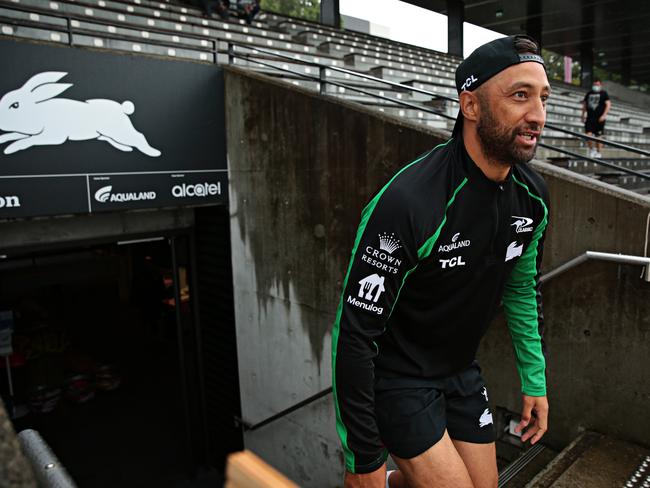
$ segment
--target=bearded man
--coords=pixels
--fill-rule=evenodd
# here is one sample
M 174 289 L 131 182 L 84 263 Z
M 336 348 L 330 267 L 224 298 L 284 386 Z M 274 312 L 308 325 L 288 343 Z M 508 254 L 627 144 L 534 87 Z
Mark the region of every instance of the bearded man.
M 498 481 L 493 420 L 487 389 L 474 354 L 499 304 L 503 304 L 515 351 L 523 401 L 522 418 L 517 428 L 524 441 L 538 442 L 547 430 L 548 408 L 542 338 L 542 316 L 538 280 L 549 205 L 545 182 L 526 163 L 532 159 L 546 118 L 546 103 L 551 90 L 537 43 L 526 35 L 498 39 L 476 49 L 455 71 L 460 107 L 452 138 L 404 167 L 376 194 L 363 211 L 332 334 L 333 382 L 338 431 L 343 445 L 347 487 L 496 488 Z M 389 453 L 400 469 L 387 474 L 385 462 Z

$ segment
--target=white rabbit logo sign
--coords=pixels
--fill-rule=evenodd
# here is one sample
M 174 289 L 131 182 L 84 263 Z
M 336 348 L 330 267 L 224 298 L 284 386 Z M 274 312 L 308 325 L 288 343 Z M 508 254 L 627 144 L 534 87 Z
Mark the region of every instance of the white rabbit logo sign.
M 0 98 L 0 130 L 5 131 L 0 137 L 0 144 L 11 142 L 3 151 L 7 155 L 39 145 L 60 145 L 69 140 L 78 141 L 95 139 L 106 142 L 120 151 L 131 152 L 135 148 L 151 158 L 160 156 L 161 152 L 149 145 L 144 135 L 135 129 L 129 117 L 135 110 L 134 104 L 128 100 L 121 103 L 107 99 L 93 99 L 81 101 L 55 97 L 74 85 L 67 83 L 57 83 L 68 73 L 49 71 L 34 75 L 20 88 L 9 92 Z

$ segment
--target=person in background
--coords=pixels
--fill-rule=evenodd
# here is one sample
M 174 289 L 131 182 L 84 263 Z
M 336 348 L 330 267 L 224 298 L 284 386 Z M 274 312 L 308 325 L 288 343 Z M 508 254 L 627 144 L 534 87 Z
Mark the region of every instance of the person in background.
M 260 10 L 260 4 L 259 0 L 237 0 L 237 9 L 240 17 L 244 19 L 248 23 L 246 24 L 251 24 L 253 19 L 257 14 Z
M 606 118 L 611 108 L 611 101 L 606 91 L 603 89 L 601 80 L 596 79 L 593 84 L 591 89 L 583 98 L 581 119 L 585 126 L 585 133 L 590 136 L 602 137 L 604 130 Z M 587 141 L 589 151 L 588 156 L 594 158 L 601 158 L 602 142 Z

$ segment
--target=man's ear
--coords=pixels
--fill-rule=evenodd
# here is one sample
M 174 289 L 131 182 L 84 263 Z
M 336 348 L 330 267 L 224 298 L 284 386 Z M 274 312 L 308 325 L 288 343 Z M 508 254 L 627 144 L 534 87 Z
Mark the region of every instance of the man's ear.
M 477 121 L 478 119 L 480 110 L 478 100 L 476 93 L 468 91 L 462 91 L 459 96 L 459 100 L 460 108 L 465 118 L 472 121 Z

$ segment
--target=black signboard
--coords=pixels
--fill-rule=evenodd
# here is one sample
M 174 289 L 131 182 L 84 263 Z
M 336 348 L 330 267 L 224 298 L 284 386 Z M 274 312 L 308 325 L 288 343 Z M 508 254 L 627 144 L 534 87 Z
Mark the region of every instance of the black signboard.
M 112 53 L 0 39 L 0 57 L 4 64 L 0 81 L 0 218 L 39 216 L 203 204 L 226 203 L 228 194 L 225 137 L 223 73 L 217 66 L 181 61 L 155 59 L 144 56 Z

